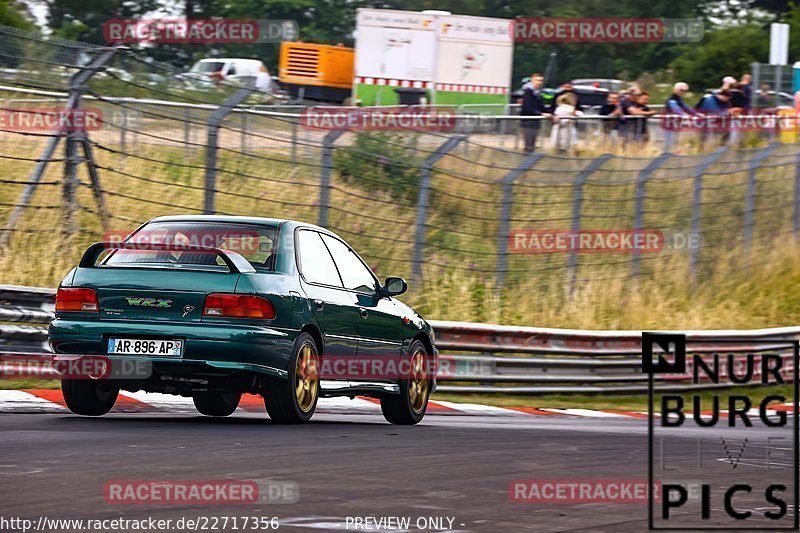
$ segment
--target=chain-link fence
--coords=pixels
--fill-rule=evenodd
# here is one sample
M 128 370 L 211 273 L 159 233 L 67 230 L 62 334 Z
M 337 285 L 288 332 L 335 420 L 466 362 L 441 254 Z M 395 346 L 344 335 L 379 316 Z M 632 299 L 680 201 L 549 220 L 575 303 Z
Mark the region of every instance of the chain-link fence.
M 304 127 L 301 107 L 269 104 L 269 96 L 234 85 L 191 86 L 176 71 L 124 49 L 88 47 L 0 28 L 0 90 L 5 97 L 1 112 L 6 121 L 24 110 L 34 114 L 94 109 L 101 118 L 98 128 L 40 128 L 6 123 L 0 130 L 0 233 L 5 281 L 44 285 L 60 278 L 90 242 L 129 231 L 153 216 L 182 213 L 210 213 L 299 219 L 324 225 L 344 236 L 379 274 L 429 279 L 468 273 L 495 287 L 546 288 L 629 280 L 667 274 L 698 282 L 722 268 L 757 263 L 776 243 L 800 235 L 800 147 L 763 138 L 755 148 L 712 145 L 693 155 L 659 153 L 650 157 L 633 144 L 626 155 L 573 156 L 519 151 L 518 121 L 496 121 L 490 134 L 470 128 L 447 132 L 323 130 Z M 17 269 L 32 269 L 42 281 L 16 276 Z

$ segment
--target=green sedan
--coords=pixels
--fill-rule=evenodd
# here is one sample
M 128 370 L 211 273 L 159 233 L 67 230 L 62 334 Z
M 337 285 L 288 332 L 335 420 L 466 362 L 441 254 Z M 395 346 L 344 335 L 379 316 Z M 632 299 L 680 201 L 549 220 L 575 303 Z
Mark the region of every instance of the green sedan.
M 149 220 L 121 242 L 94 243 L 59 285 L 56 302 L 56 317 L 48 329 L 56 367 L 82 370 L 61 372 L 61 383 L 66 405 L 76 414 L 98 416 L 111 410 L 120 390 L 166 393 L 192 397 L 200 414 L 223 417 L 234 413 L 243 393 L 261 394 L 271 419 L 280 423 L 303 423 L 313 417 L 319 397 L 363 395 L 379 400 L 385 419 L 396 424 L 416 424 L 424 417 L 430 393 L 435 389 L 438 358 L 432 327 L 413 310 L 395 298 L 408 289 L 404 279 L 390 276 L 382 284 L 355 251 L 337 235 L 321 227 L 295 221 L 248 217 L 214 216 L 166 216 Z M 102 366 L 74 363 L 101 360 Z

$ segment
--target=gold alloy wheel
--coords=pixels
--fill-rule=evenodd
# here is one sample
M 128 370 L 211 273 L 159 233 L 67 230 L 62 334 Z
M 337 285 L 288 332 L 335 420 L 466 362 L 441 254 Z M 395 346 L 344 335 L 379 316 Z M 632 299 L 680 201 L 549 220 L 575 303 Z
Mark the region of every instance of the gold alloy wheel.
M 425 352 L 421 349 L 419 349 L 412 355 L 410 368 L 411 372 L 408 385 L 409 397 L 412 409 L 416 414 L 420 414 L 423 410 L 426 404 L 428 393 L 428 382 L 425 361 Z
M 319 380 L 318 371 L 318 357 L 312 344 L 306 343 L 301 348 L 297 358 L 295 380 L 296 382 L 295 391 L 298 404 L 301 410 L 305 413 L 309 412 L 315 403 L 318 392 L 318 384 Z

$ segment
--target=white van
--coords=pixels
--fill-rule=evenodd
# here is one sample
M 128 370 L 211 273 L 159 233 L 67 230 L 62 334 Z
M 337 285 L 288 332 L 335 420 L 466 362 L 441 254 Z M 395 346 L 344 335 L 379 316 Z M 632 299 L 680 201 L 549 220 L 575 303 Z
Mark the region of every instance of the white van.
M 201 60 L 194 64 L 189 73 L 190 78 L 212 81 L 222 81 L 238 83 L 244 85 L 252 85 L 264 65 L 262 61 L 253 59 L 229 58 L 208 58 Z

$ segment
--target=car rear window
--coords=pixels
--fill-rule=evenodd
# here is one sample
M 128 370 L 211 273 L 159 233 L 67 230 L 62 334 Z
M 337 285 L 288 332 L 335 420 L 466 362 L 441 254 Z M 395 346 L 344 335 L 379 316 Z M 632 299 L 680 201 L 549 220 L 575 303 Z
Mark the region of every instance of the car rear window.
M 143 227 L 138 231 L 124 240 L 125 243 L 136 243 L 145 245 L 153 243 L 181 246 L 203 246 L 233 251 L 245 257 L 256 270 L 273 270 L 276 228 L 272 227 L 243 224 L 194 222 L 154 222 Z M 222 259 L 214 254 L 194 250 L 178 251 L 149 250 L 145 249 L 113 250 L 103 262 L 103 266 L 131 266 L 129 264 L 163 266 L 178 266 L 191 265 L 212 270 L 223 270 L 227 269 Z

